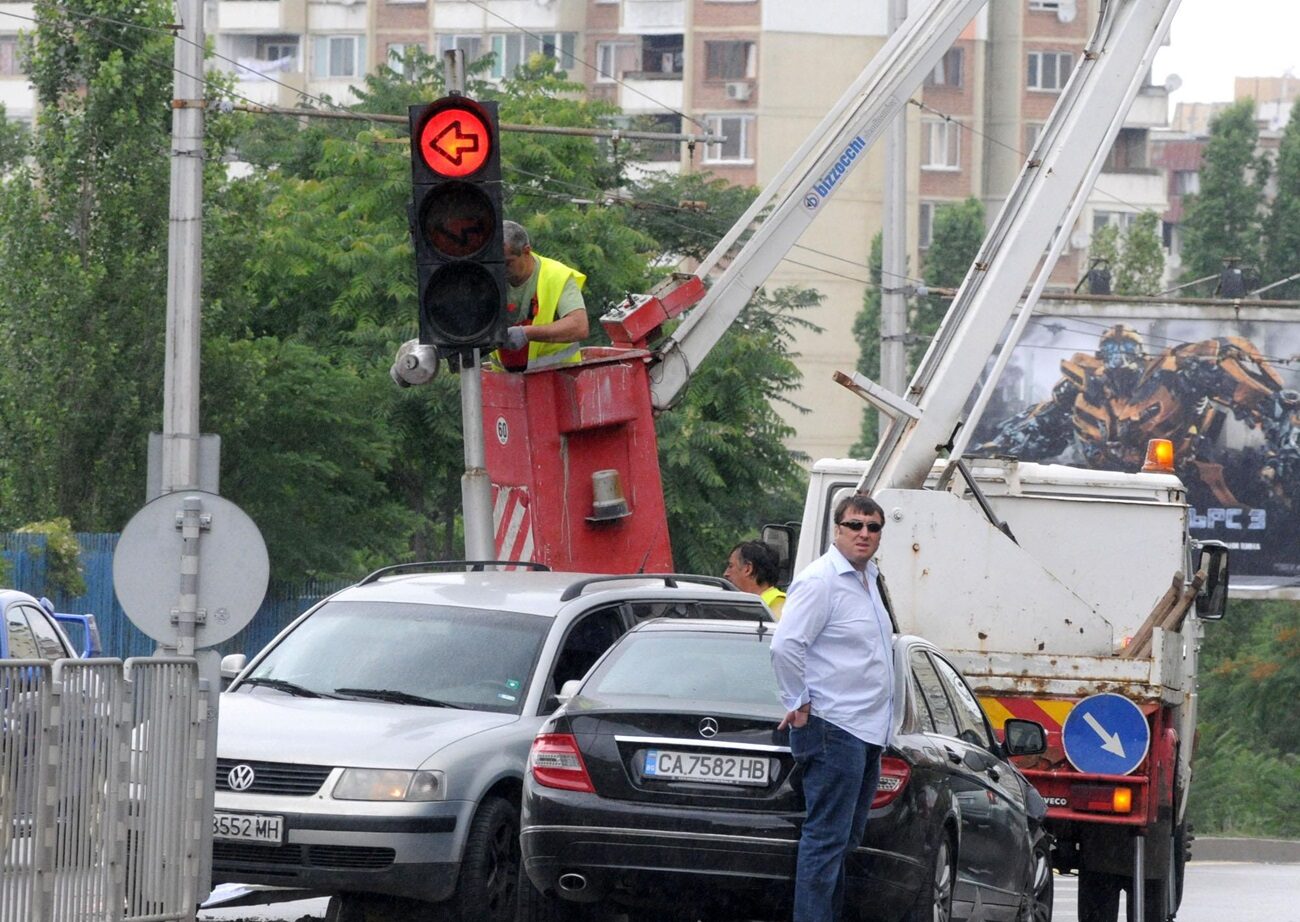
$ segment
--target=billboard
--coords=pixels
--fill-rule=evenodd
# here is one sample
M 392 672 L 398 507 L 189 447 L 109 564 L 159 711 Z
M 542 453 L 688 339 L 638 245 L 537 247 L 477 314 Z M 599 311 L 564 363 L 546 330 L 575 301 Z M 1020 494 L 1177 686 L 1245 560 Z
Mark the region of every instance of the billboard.
M 1000 377 L 973 436 L 969 453 L 1013 455 L 1024 460 L 1062 463 L 1105 470 L 1137 471 L 1142 467 L 1149 438 L 1168 438 L 1174 443 L 1176 471 L 1187 487 L 1192 535 L 1225 542 L 1232 550 L 1233 585 L 1291 597 L 1300 585 L 1300 307 L 1259 302 L 1125 302 L 1070 298 L 1042 300 Z

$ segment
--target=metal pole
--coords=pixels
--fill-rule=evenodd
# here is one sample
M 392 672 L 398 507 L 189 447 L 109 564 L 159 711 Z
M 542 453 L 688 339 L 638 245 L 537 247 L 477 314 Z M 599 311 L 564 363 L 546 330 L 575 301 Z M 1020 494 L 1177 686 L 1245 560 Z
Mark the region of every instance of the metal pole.
M 907 386 L 905 337 L 907 304 L 903 291 L 906 273 L 906 222 L 907 166 L 906 137 L 907 120 L 906 107 L 902 107 L 886 133 L 884 208 L 882 244 L 880 379 L 885 388 L 900 396 Z M 906 0 L 890 0 L 888 11 L 888 24 L 891 35 L 898 30 L 906 19 Z M 882 415 L 879 431 L 883 433 L 890 421 Z
M 170 202 L 161 492 L 166 493 L 198 487 L 200 293 L 202 248 L 201 219 L 204 120 L 203 51 L 205 41 L 202 0 L 179 0 L 180 25 L 174 44 L 174 84 Z
M 465 468 L 461 483 L 466 558 L 472 560 L 490 560 L 496 557 L 492 520 L 491 485 L 486 468 L 483 417 L 482 383 L 479 350 L 475 349 L 460 355 L 459 370 L 461 393 L 463 445 Z M 448 94 L 458 95 L 464 92 L 464 72 L 463 53 L 457 48 L 444 53 L 444 66 Z
M 1134 852 L 1132 898 L 1132 908 L 1131 917 L 1137 920 L 1145 919 L 1144 866 L 1145 837 L 1140 831 L 1134 834 Z

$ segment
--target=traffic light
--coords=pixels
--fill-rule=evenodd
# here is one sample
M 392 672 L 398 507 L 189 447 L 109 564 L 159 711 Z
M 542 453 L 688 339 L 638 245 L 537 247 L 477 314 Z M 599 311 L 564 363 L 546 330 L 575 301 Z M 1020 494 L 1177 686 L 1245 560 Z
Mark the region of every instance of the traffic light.
M 413 195 L 409 215 L 417 265 L 419 300 L 419 342 L 447 352 L 495 348 L 504 341 L 507 287 L 503 246 L 497 106 L 495 102 L 481 102 L 460 96 L 450 96 L 409 108 Z

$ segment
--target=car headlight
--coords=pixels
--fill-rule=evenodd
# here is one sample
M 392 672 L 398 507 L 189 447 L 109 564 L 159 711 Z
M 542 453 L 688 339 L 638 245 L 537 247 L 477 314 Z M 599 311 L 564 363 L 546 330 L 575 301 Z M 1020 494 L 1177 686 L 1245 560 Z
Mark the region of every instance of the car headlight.
M 432 801 L 442 799 L 443 781 L 442 772 L 374 769 L 345 769 L 333 789 L 332 798 L 342 800 L 373 801 Z

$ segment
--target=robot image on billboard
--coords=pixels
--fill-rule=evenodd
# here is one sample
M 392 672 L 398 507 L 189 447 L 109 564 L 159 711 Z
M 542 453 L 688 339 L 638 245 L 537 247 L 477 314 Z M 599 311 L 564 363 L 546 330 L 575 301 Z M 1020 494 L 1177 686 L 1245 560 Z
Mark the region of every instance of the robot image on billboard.
M 1011 455 L 1027 461 L 1064 461 L 1104 470 L 1137 471 L 1142 467 L 1149 439 L 1162 438 L 1173 442 L 1177 473 L 1188 489 L 1192 531 L 1197 537 L 1224 540 L 1237 550 L 1238 573 L 1275 577 L 1300 577 L 1300 391 L 1278 371 L 1296 377 L 1286 360 L 1272 359 L 1248 338 L 1229 334 L 1193 340 L 1185 335 L 1209 324 L 1185 324 L 1178 342 L 1167 327 L 1161 336 L 1143 336 L 1131 325 L 1116 323 L 1097 335 L 1098 323 L 1037 319 L 1038 336 L 1024 339 L 999 383 L 1000 407 L 989 406 L 977 431 L 975 455 Z M 1043 353 L 1060 367 L 1054 384 L 1047 385 Z M 1046 393 L 1036 395 L 1025 377 L 1038 377 Z M 1068 344 L 1087 349 L 1057 360 Z M 1084 346 L 1080 332 L 1093 342 Z

